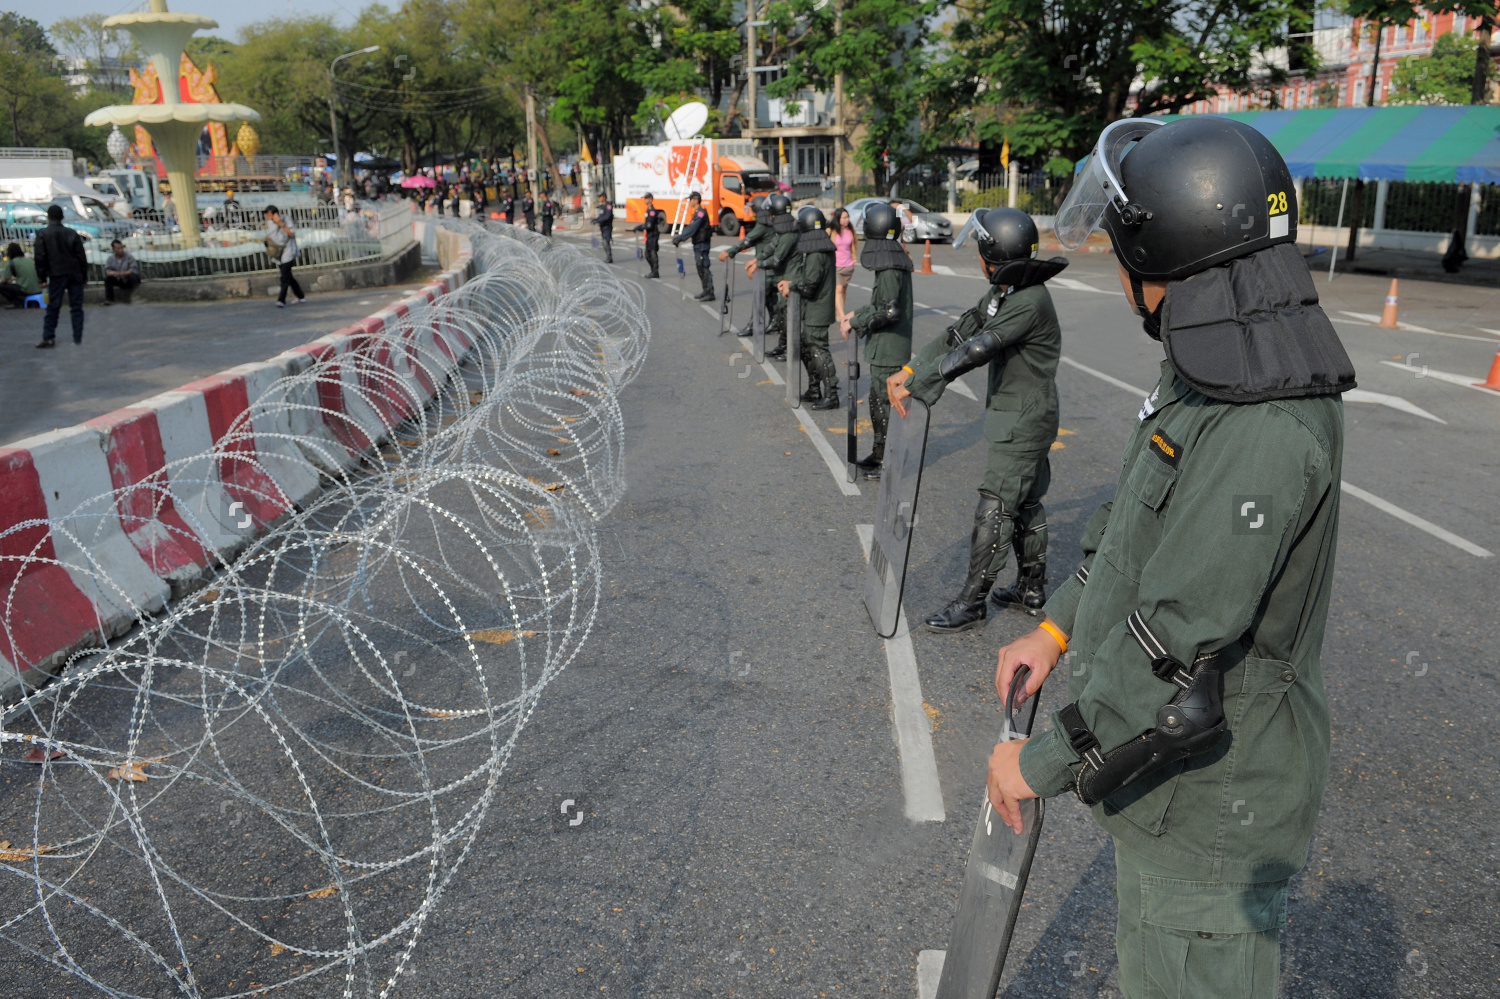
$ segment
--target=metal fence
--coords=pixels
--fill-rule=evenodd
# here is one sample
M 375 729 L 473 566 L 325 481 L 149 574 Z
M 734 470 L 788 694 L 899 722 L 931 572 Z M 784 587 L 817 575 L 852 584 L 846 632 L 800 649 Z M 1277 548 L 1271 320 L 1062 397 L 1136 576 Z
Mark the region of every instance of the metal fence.
M 1391 182 L 1387 186 L 1383 229 L 1416 232 L 1447 233 L 1453 230 L 1456 205 L 1460 196 L 1468 197 L 1468 186 L 1449 183 Z M 1304 181 L 1299 208 L 1299 223 L 1332 226 L 1339 224 L 1339 208 L 1345 181 L 1335 178 L 1310 178 Z M 1378 200 L 1378 183 L 1370 180 L 1361 186 L 1350 180 L 1342 221 L 1346 227 L 1354 224 L 1357 212 L 1360 228 L 1375 228 Z M 1500 185 L 1482 185 L 1480 195 L 1480 204 L 1475 233 L 1482 236 L 1500 236 Z
M 204 214 L 199 247 L 184 247 L 171 219 L 150 218 L 136 221 L 130 234 L 121 236 L 126 248 L 140 263 L 143 281 L 189 279 L 275 271 L 264 241 L 268 223 L 262 210 L 217 210 Z M 412 207 L 404 199 L 356 203 L 352 212 L 331 204 L 285 208 L 282 216 L 296 233 L 299 266 L 315 266 L 379 260 L 392 255 L 412 240 Z M 103 281 L 103 266 L 111 252 L 107 239 L 88 239 L 85 243 L 92 281 Z M 29 256 L 33 251 L 34 229 L 0 228 L 0 243 L 18 242 Z

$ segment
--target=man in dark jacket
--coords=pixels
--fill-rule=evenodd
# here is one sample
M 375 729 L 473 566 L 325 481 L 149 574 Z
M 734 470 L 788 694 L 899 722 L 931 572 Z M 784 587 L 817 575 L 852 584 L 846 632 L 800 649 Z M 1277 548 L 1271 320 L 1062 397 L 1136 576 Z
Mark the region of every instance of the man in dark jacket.
M 796 254 L 779 287 L 783 296 L 795 291 L 801 299 L 801 362 L 806 364 L 809 375 L 809 386 L 803 397 L 803 402 L 812 402 L 813 410 L 830 410 L 840 407 L 836 368 L 829 349 L 828 329 L 835 319 L 834 308 L 835 277 L 834 246 L 826 231 L 826 218 L 816 206 L 806 206 L 797 213 L 796 224 L 800 234 Z
M 62 224 L 63 212 L 61 207 L 54 204 L 47 209 L 48 225 L 35 235 L 34 257 L 38 278 L 47 284 L 48 302 L 44 317 L 42 340 L 36 346 L 40 348 L 55 348 L 55 336 L 64 290 L 68 295 L 74 344 L 82 344 L 84 325 L 83 299 L 88 265 L 82 240 L 78 233 Z
M 603 198 L 599 203 L 598 213 L 591 223 L 599 227 L 605 255 L 605 262 L 612 264 L 612 230 L 614 219 L 612 202 Z
M 511 225 L 514 221 L 515 203 L 514 195 L 506 194 L 499 199 L 497 203 L 502 217 L 501 221 Z
M 691 240 L 696 269 L 702 285 L 702 292 L 694 299 L 705 303 L 716 299 L 710 260 L 710 245 L 713 227 L 707 212 L 701 205 L 701 195 L 696 191 L 689 194 L 690 221 L 672 240 L 674 247 L 684 241 Z
M 890 409 L 887 382 L 911 360 L 914 306 L 911 275 L 913 264 L 901 245 L 902 223 L 896 211 L 887 205 L 872 205 L 865 213 L 863 222 L 865 245 L 860 258 L 861 265 L 875 274 L 870 304 L 844 316 L 840 328 L 846 338 L 851 332 L 867 339 L 866 360 L 870 367 L 869 407 L 872 425 L 873 450 L 869 455 L 857 462 L 866 480 L 878 480 L 881 476 Z
M 644 256 L 648 267 L 647 279 L 659 279 L 659 239 L 661 227 L 666 224 L 665 213 L 655 207 L 653 195 L 648 192 L 644 196 L 644 217 L 642 223 L 634 226 L 632 231 L 643 232 L 645 236 Z
M 750 207 L 754 217 L 753 227 L 734 245 L 720 252 L 719 257 L 721 261 L 729 260 L 744 250 L 753 249 L 755 253 L 755 260 L 746 264 L 746 278 L 753 278 L 755 271 L 762 263 L 771 245 L 771 239 L 775 234 L 767 205 L 767 195 L 761 194 L 751 198 Z M 750 336 L 753 323 L 735 333 L 739 336 Z
M 527 229 L 531 231 L 535 231 L 535 204 L 532 195 L 528 192 L 524 193 L 520 203 L 520 210 L 524 217 Z
M 549 194 L 543 198 L 540 206 L 541 214 L 541 231 L 544 236 L 551 236 L 555 216 L 561 213 L 561 206 L 551 198 Z

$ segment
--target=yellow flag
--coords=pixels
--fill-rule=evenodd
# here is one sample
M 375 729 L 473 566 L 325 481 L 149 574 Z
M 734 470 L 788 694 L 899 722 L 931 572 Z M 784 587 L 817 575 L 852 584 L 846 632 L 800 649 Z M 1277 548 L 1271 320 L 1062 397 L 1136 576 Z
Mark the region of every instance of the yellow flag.
M 590 152 L 585 139 L 581 139 L 581 148 L 580 159 L 585 163 L 593 164 L 594 160 Z
M 780 164 L 784 166 L 788 163 L 786 156 L 784 142 L 784 138 L 778 138 L 779 150 L 779 158 Z
M 1007 137 L 1003 142 L 1000 158 L 1000 163 L 1003 170 L 1008 170 L 1010 158 L 1010 145 Z

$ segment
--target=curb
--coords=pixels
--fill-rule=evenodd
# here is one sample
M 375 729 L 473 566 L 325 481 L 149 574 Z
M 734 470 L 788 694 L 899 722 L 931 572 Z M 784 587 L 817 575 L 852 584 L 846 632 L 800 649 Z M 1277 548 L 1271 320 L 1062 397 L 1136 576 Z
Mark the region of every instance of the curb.
M 412 329 L 399 341 L 381 336 L 388 327 L 462 285 L 474 276 L 472 245 L 463 237 L 454 265 L 418 291 L 349 326 L 261 362 L 239 365 L 69 428 L 54 430 L 0 448 L 0 678 L 0 702 L 12 702 L 59 670 L 71 655 L 127 632 L 140 617 L 203 585 L 214 569 L 323 489 L 317 471 L 336 479 L 431 399 L 471 346 L 458 327 L 437 321 Z M 278 397 L 274 406 L 257 403 L 282 378 L 305 371 L 321 361 L 326 367 L 315 383 L 291 387 L 307 398 Z

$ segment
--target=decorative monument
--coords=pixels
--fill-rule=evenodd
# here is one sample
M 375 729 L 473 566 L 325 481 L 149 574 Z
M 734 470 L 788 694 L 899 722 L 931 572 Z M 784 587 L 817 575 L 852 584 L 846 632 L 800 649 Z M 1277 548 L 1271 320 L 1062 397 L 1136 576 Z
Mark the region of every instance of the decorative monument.
M 211 127 L 216 148 L 224 142 L 229 122 L 259 122 L 260 114 L 242 104 L 218 102 L 211 77 L 205 81 L 193 63 L 193 79 L 184 79 L 184 44 L 198 30 L 219 27 L 214 19 L 200 15 L 168 12 L 165 0 L 151 0 L 150 12 L 116 15 L 104 21 L 104 28 L 121 27 L 131 32 L 148 56 L 148 65 L 137 87 L 137 104 L 106 107 L 93 112 L 84 119 L 87 126 L 133 126 L 144 129 L 166 168 L 184 247 L 198 247 L 200 240 L 195 181 L 198 139 L 206 124 Z M 252 129 L 241 128 L 239 147 L 258 143 Z M 149 101 L 143 101 L 143 84 Z

